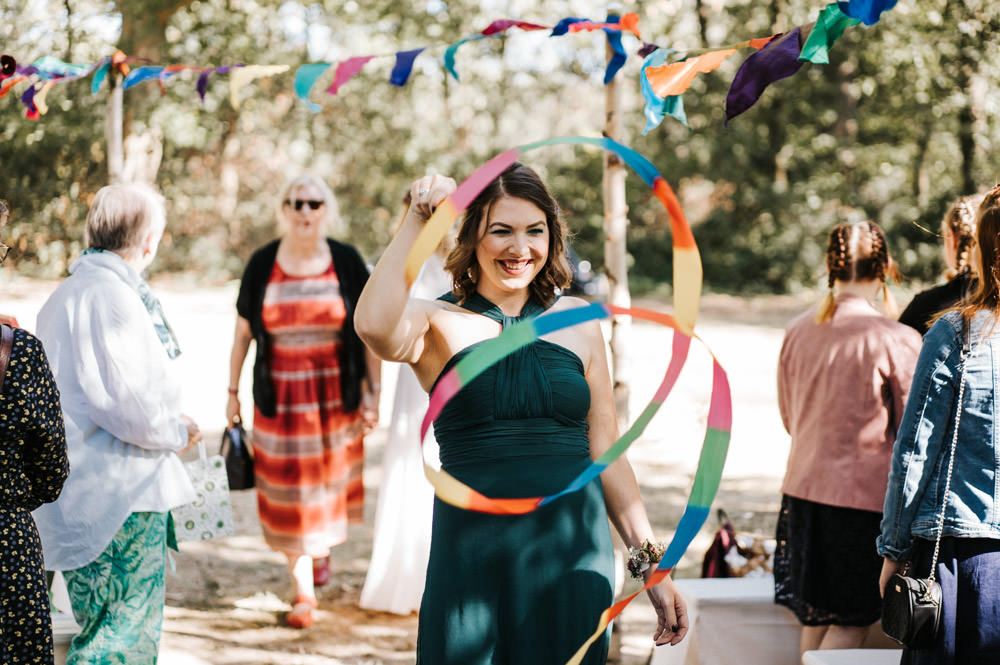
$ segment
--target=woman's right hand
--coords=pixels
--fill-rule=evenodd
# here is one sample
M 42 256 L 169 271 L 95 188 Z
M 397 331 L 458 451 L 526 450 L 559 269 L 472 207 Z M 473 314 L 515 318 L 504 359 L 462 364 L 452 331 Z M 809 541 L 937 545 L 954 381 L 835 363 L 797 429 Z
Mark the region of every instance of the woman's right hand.
M 226 411 L 227 423 L 232 424 L 237 416 L 240 416 L 241 408 L 239 399 L 236 394 L 230 393 L 229 396 Z
M 202 434 L 199 427 L 192 418 L 184 414 L 180 414 L 180 418 L 187 428 L 187 444 L 183 449 L 178 451 L 178 455 L 181 455 L 202 440 Z
M 879 585 L 880 595 L 884 598 L 884 593 L 887 586 L 893 575 L 895 575 L 903 566 L 903 562 L 894 561 L 884 557 L 882 569 L 880 574 Z
M 417 179 L 411 185 L 409 193 L 410 204 L 409 215 L 415 215 L 420 221 L 425 222 L 430 218 L 437 207 L 445 198 L 457 189 L 457 185 L 454 179 L 443 175 L 435 174 Z

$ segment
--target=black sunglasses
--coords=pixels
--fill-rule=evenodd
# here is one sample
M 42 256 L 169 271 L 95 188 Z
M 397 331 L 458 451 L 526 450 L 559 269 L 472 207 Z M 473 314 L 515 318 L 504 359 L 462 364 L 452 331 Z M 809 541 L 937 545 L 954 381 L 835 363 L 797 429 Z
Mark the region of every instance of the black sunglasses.
M 308 205 L 310 209 L 317 210 L 326 203 L 322 200 L 296 200 L 294 203 L 294 207 L 296 211 L 301 211 L 304 205 Z M 287 200 L 283 203 L 286 205 L 293 205 L 293 201 Z

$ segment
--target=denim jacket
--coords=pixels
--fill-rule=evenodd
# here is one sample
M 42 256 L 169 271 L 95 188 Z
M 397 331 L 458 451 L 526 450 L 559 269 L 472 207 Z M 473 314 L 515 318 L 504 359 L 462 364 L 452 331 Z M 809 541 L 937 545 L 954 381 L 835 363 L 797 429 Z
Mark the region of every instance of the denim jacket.
M 947 475 L 966 334 L 959 313 L 949 312 L 940 318 L 925 335 L 903 417 L 893 449 L 880 535 L 876 542 L 879 554 L 894 560 L 905 559 L 916 538 L 935 540 Z M 998 484 L 997 397 L 995 385 L 1000 376 L 1000 322 L 994 329 L 994 316 L 989 312 L 980 312 L 973 318 L 970 336 L 971 352 L 966 363 L 965 387 L 954 463 L 943 526 L 943 536 L 1000 538 L 1000 488 Z

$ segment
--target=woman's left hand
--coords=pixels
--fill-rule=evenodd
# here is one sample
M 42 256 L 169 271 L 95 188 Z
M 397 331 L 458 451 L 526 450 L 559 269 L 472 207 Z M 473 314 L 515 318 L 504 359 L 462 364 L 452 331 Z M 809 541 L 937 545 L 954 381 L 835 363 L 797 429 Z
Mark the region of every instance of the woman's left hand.
M 898 572 L 903 566 L 903 562 L 899 561 L 894 561 L 884 557 L 881 575 L 880 573 L 879 586 L 880 596 L 884 597 L 884 592 L 887 585 L 892 576 Z
M 360 408 L 363 428 L 365 433 L 373 431 L 378 426 L 379 412 L 379 393 L 378 389 L 370 390 L 365 388 L 362 392 Z
M 689 621 L 686 602 L 677 590 L 671 578 L 667 576 L 664 580 L 647 591 L 649 599 L 655 610 L 659 624 L 654 634 L 654 640 L 657 646 L 666 644 L 675 645 L 682 641 L 689 628 Z

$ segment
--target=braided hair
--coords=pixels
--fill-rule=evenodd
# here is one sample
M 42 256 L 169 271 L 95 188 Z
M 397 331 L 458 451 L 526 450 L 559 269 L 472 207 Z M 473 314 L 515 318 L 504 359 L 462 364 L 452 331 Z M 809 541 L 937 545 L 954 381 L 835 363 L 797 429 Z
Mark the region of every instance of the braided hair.
M 889 255 L 887 242 L 883 233 L 878 225 L 870 221 L 865 221 L 852 224 L 840 224 L 831 231 L 826 254 L 828 292 L 816 315 L 816 323 L 823 323 L 831 318 L 835 309 L 835 298 L 833 290 L 835 282 L 877 281 L 883 284 L 883 301 L 887 311 L 894 312 L 895 303 L 885 284 L 888 276 L 898 280 L 898 272 Z
M 971 271 L 970 261 L 971 251 L 975 243 L 976 231 L 976 212 L 984 197 L 980 194 L 961 197 L 954 202 L 942 220 L 942 230 L 950 234 L 955 244 L 955 266 L 946 271 L 946 278 L 950 280 L 965 272 Z

